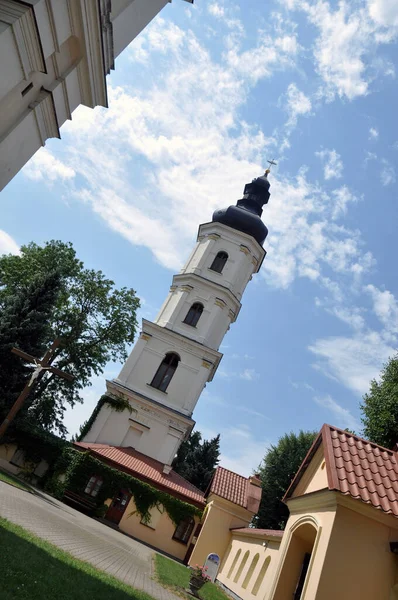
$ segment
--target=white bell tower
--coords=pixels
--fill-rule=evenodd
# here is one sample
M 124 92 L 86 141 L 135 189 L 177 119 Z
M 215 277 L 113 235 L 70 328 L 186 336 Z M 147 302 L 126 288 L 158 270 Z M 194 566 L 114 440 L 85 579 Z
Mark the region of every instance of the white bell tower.
M 189 434 L 194 425 L 192 414 L 202 391 L 207 382 L 212 380 L 222 357 L 218 349 L 228 329 L 238 316 L 244 291 L 253 274 L 258 272 L 265 255 L 262 245 L 268 232 L 261 219 L 262 207 L 269 200 L 269 183 L 266 174 L 246 185 L 243 198 L 236 205 L 214 212 L 212 222 L 200 225 L 196 246 L 181 272 L 174 276 L 169 293 L 154 322 L 143 319 L 141 333 L 129 357 L 117 378 L 107 382 L 107 394 L 129 400 L 133 412 L 117 412 L 105 403 L 90 430 L 82 441 L 108 444 L 125 447 L 129 446 L 169 466 L 181 443 Z

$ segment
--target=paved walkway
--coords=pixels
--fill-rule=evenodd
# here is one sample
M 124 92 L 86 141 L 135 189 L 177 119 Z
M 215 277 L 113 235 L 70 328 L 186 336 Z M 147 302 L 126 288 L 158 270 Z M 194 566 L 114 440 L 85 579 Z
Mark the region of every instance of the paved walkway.
M 45 494 L 35 495 L 19 489 L 0 481 L 0 515 L 30 531 L 75 556 L 112 575 L 127 584 L 144 591 L 158 600 L 182 600 L 177 596 L 153 580 L 153 561 L 154 551 L 142 544 L 86 516 Z

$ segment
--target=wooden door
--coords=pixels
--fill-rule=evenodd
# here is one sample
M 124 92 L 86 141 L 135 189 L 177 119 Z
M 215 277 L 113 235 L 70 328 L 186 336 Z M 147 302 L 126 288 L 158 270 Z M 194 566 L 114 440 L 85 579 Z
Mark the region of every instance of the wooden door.
M 104 518 L 117 524 L 119 523 L 126 509 L 131 497 L 131 494 L 125 490 L 120 490 L 118 494 L 114 497 L 110 506 Z

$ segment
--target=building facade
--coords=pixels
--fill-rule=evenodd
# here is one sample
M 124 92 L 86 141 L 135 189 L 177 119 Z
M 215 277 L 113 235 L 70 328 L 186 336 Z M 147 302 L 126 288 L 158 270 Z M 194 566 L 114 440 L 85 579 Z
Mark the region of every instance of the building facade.
M 106 76 L 114 66 L 115 59 L 158 13 L 167 4 L 167 0 L 0 0 L 0 191 L 6 185 L 33 155 L 50 138 L 60 138 L 60 128 L 80 104 L 93 108 L 97 105 L 107 107 Z
M 218 580 L 232 598 L 271 600 L 353 600 L 398 600 L 398 452 L 381 447 L 335 427 L 324 425 L 283 499 L 289 507 L 290 516 L 283 532 L 249 529 L 230 529 L 230 544 L 221 564 Z

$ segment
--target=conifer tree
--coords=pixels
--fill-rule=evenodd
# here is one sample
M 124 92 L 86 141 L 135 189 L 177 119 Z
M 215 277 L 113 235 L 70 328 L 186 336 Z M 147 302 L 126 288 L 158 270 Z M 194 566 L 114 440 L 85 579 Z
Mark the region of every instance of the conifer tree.
M 20 358 L 11 353 L 12 347 L 16 347 L 41 359 L 46 350 L 46 345 L 51 337 L 51 315 L 60 292 L 60 277 L 57 271 L 44 276 L 40 275 L 36 277 L 26 286 L 21 285 L 14 295 L 7 297 L 4 302 L 0 316 L 0 420 L 4 418 L 27 382 L 34 367 L 30 364 L 26 363 Z M 16 418 L 16 423 L 26 417 L 30 403 L 34 400 L 32 395 Z
M 220 434 L 210 440 L 205 440 L 201 442 L 202 437 L 200 431 L 196 431 L 191 433 L 187 441 L 183 442 L 179 450 L 173 463 L 174 470 L 202 491 L 206 491 L 219 461 L 220 451 Z

